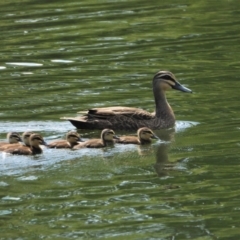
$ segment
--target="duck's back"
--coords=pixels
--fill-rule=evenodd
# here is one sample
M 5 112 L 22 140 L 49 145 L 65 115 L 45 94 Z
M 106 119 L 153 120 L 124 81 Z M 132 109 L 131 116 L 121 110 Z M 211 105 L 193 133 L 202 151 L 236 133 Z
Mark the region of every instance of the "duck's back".
M 118 137 L 120 138 L 115 140 L 116 143 L 127 144 L 140 144 L 140 142 L 138 138 L 139 137 L 133 136 L 121 136 L 123 137 Z

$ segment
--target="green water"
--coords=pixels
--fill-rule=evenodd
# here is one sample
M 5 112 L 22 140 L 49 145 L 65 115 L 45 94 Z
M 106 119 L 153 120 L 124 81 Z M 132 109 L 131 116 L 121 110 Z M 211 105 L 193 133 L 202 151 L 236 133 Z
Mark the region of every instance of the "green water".
M 14 1 L 9 0 L 0 2 L 0 24 L 1 34 L 0 67 L 0 139 L 4 140 L 7 132 L 32 130 L 41 133 L 47 141 L 63 137 L 66 132 L 75 128 L 69 122 L 59 120 L 63 116 L 76 116 L 77 112 L 93 107 L 119 105 L 139 107 L 149 111 L 155 110 L 151 87 L 152 76 L 159 70 L 171 70 L 181 83 L 194 91 L 193 95 L 172 91 L 167 94 L 168 100 L 174 110 L 177 119 L 176 130 L 158 131 L 159 140 L 148 146 L 119 146 L 98 150 L 84 149 L 80 151 L 45 149 L 42 155 L 33 157 L 0 155 L 0 239 L 164 239 L 168 240 L 191 239 L 202 240 L 215 239 L 238 240 L 240 236 L 240 156 L 239 95 L 239 15 L 240 4 L 238 0 L 202 1 L 142 1 L 138 0 L 124 1 Z M 84 139 L 99 135 L 98 131 L 79 131 Z

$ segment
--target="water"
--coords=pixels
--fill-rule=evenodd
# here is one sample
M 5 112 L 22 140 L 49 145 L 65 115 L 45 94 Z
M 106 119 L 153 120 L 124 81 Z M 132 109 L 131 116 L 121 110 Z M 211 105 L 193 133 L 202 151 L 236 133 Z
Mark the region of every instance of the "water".
M 76 116 L 78 111 L 83 111 L 91 107 L 119 105 L 138 107 L 151 111 L 155 108 L 150 84 L 153 76 L 159 69 L 172 71 L 182 84 L 192 89 L 194 93 L 169 92 L 167 96 L 177 118 L 176 128 L 155 132 L 161 138 L 149 146 L 119 145 L 105 149 L 83 150 L 79 151 L 47 149 L 39 156 L 13 156 L 0 153 L 0 239 L 91 239 L 95 238 L 110 239 L 232 239 L 239 239 L 240 212 L 239 169 L 239 108 L 238 100 L 239 76 L 239 1 L 169 1 L 165 3 L 135 0 L 129 1 L 86 1 L 56 2 L 44 1 L 38 2 L 9 0 L 0 3 L 1 50 L 0 55 L 0 138 L 4 140 L 7 132 L 32 130 L 41 133 L 47 141 L 64 137 L 65 133 L 75 128 L 68 122 L 59 119 L 64 116 Z M 99 131 L 86 131 L 79 131 L 84 139 L 99 136 Z

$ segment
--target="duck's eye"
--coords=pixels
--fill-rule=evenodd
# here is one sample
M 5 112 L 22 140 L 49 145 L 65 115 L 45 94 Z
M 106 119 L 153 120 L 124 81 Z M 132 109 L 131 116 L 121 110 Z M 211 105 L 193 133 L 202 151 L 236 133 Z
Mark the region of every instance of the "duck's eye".
M 173 80 L 174 82 L 174 79 L 169 75 L 164 75 L 161 77 L 167 80 Z

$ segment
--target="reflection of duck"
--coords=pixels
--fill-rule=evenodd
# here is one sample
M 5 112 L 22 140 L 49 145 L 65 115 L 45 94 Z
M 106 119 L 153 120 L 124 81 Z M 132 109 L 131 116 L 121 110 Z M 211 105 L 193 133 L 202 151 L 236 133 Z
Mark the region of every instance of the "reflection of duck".
M 33 155 L 42 153 L 42 149 L 41 149 L 40 145 L 47 145 L 40 134 L 31 134 L 29 141 L 30 143 L 30 147 L 22 145 L 16 146 L 16 145 L 12 147 L 9 146 L 8 148 L 4 150 L 4 152 L 13 154 L 24 155 Z
M 116 136 L 114 131 L 110 129 L 103 129 L 101 133 L 101 138 L 99 139 L 91 139 L 74 146 L 73 149 L 90 148 L 101 148 L 106 146 L 110 144 L 114 144 L 114 139 L 115 139 L 119 138 Z
M 68 120 L 76 127 L 80 129 L 99 129 L 110 128 L 116 130 L 136 130 L 140 128 L 145 126 L 154 129 L 159 129 L 173 127 L 175 123 L 175 117 L 172 109 L 168 103 L 165 95 L 165 91 L 173 89 L 178 90 L 185 92 L 192 92 L 191 90 L 183 86 L 177 81 L 175 77 L 171 72 L 165 71 L 160 71 L 156 73 L 153 79 L 153 92 L 155 100 L 156 109 L 154 113 L 150 113 L 139 108 L 123 107 L 118 106 L 116 107 L 96 108 L 90 109 L 86 115 L 80 117 L 72 118 L 62 118 Z
M 69 132 L 68 132 L 66 136 L 66 140 L 60 139 L 62 140 L 57 140 L 53 141 L 48 144 L 47 143 L 47 147 L 52 148 L 73 148 L 76 144 L 77 146 L 78 142 L 82 141 L 79 134 L 77 132 L 71 131 Z
M 22 140 L 19 134 L 15 132 L 9 132 L 7 135 L 7 141 L 9 142 L 0 142 L 0 150 L 2 150 L 7 147 L 12 145 L 13 144 L 20 144 L 18 143 L 23 141 Z
M 156 135 L 163 141 L 165 141 L 159 144 L 154 146 L 154 147 L 156 154 L 156 162 L 154 165 L 154 167 L 159 177 L 160 176 L 164 176 L 168 174 L 168 170 L 173 169 L 173 168 L 175 165 L 169 161 L 168 154 L 169 148 L 170 148 L 175 136 L 175 129 L 173 128 L 169 129 L 162 129 L 155 132 Z
M 158 139 L 158 138 L 152 131 L 152 130 L 146 127 L 144 127 L 137 130 L 137 136 L 122 136 L 114 142 L 118 143 L 127 144 L 138 144 L 140 145 L 147 144 L 151 143 L 151 139 Z

